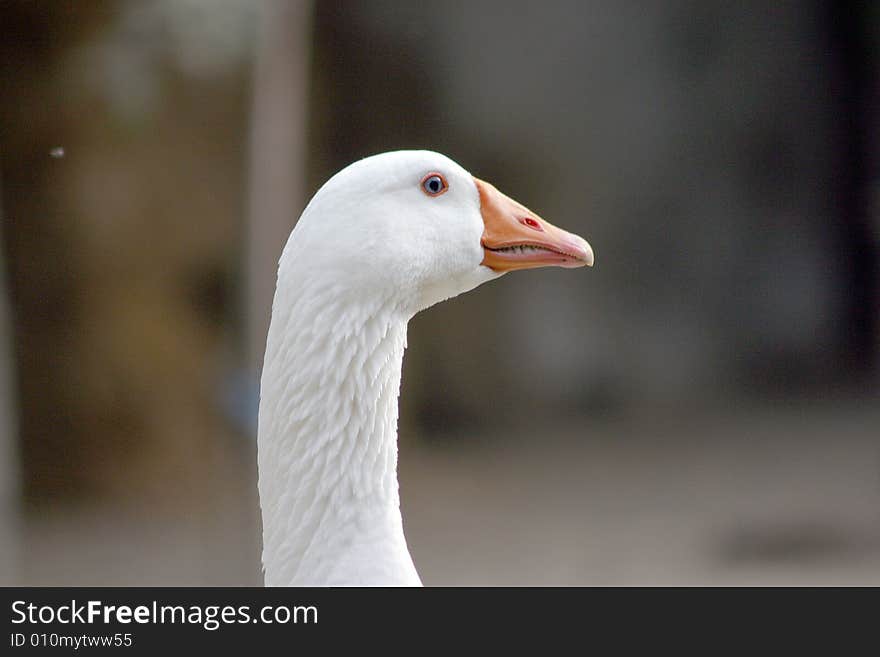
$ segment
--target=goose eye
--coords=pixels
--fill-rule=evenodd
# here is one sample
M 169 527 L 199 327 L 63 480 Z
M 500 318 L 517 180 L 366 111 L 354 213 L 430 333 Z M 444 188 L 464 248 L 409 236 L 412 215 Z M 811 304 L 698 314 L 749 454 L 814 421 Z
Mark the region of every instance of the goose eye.
M 443 193 L 448 189 L 448 185 L 444 177 L 438 173 L 430 173 L 424 177 L 421 184 L 423 191 L 430 196 L 438 196 Z

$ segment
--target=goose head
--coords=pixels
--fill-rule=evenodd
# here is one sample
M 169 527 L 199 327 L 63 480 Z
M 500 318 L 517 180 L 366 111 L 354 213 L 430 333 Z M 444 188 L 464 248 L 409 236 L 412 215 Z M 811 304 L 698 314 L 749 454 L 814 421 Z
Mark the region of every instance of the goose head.
M 352 164 L 331 178 L 314 196 L 297 223 L 282 253 L 262 375 L 258 439 L 260 496 L 263 519 L 263 559 L 267 584 L 413 585 L 421 583 L 406 545 L 399 506 L 397 471 L 397 405 L 408 319 L 420 310 L 514 270 L 548 266 L 576 267 L 593 264 L 593 252 L 585 240 L 555 227 L 443 155 L 426 151 L 399 151 L 370 157 Z
M 558 228 L 478 178 L 446 156 L 430 151 L 397 151 L 377 155 L 355 162 L 332 177 L 314 196 L 294 230 L 287 247 L 295 245 L 297 262 L 325 276 L 344 280 L 346 289 L 356 295 L 372 295 L 383 291 L 394 294 L 409 315 L 514 270 L 549 266 L 576 267 L 593 265 L 593 250 L 583 238 Z

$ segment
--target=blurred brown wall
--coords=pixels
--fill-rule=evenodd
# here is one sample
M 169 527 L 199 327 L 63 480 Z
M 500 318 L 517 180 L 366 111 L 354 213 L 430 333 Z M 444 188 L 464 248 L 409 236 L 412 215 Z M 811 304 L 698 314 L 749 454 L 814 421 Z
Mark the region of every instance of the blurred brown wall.
M 210 464 L 213 447 L 230 428 L 217 410 L 218 381 L 236 324 L 232 307 L 243 194 L 247 107 L 247 61 L 208 80 L 182 75 L 169 54 L 149 52 L 120 79 L 113 79 L 115 65 L 133 57 L 144 22 L 127 27 L 120 15 L 133 4 L 98 2 L 68 4 L 11 2 L 2 7 L 2 83 L 7 92 L 2 108 L 2 181 L 15 343 L 26 492 L 29 498 L 138 493 L 173 497 L 177 489 L 194 486 Z M 125 83 L 134 95 L 149 85 L 158 97 L 127 106 L 111 93 Z M 49 155 L 63 146 L 63 158 Z

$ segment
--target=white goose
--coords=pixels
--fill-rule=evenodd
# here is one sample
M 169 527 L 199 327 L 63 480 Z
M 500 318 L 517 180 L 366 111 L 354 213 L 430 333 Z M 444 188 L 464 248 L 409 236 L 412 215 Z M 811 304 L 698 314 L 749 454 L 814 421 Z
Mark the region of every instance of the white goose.
M 258 440 L 259 489 L 263 526 L 263 561 L 266 585 L 422 585 L 406 545 L 399 505 L 397 470 L 397 405 L 408 320 L 419 311 L 513 270 L 547 266 L 577 267 L 594 263 L 592 249 L 584 239 L 556 228 L 443 155 L 428 151 L 399 151 L 372 156 L 346 167 L 321 187 L 303 212 L 281 255 L 261 382 Z

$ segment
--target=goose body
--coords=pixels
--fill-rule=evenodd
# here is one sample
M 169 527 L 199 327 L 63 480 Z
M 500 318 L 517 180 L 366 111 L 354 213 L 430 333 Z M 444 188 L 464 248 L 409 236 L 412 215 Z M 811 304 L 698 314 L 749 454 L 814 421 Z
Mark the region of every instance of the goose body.
M 258 439 L 259 492 L 263 525 L 263 562 L 266 585 L 357 586 L 421 585 L 404 537 L 397 480 L 397 407 L 408 320 L 417 312 L 510 271 L 541 266 L 573 267 L 592 264 L 592 250 L 583 239 L 557 228 L 470 174 L 448 157 L 429 151 L 396 151 L 360 160 L 337 173 L 314 195 L 291 234 L 281 256 L 261 381 Z

